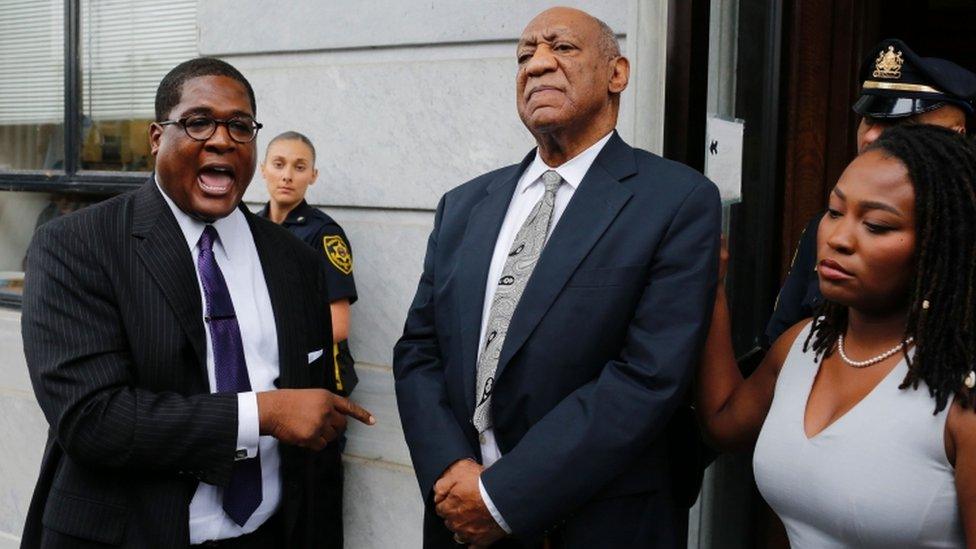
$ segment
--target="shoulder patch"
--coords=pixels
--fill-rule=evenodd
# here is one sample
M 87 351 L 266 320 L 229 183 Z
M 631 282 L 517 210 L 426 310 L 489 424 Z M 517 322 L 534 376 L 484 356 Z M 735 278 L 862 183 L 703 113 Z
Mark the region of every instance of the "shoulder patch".
M 327 235 L 323 237 L 323 248 L 328 259 L 341 273 L 348 275 L 352 273 L 352 257 L 344 240 L 340 235 Z

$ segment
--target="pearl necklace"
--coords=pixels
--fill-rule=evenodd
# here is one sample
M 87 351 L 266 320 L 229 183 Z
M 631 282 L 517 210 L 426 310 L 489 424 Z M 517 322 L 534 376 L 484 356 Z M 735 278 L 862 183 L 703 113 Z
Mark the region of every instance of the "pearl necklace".
M 892 356 L 904 347 L 906 347 L 912 343 L 914 338 L 910 337 L 887 351 L 881 354 L 866 360 L 860 361 L 852 361 L 846 354 L 844 348 L 844 334 L 838 335 L 838 351 L 843 361 L 850 366 L 856 368 L 864 368 L 880 362 Z

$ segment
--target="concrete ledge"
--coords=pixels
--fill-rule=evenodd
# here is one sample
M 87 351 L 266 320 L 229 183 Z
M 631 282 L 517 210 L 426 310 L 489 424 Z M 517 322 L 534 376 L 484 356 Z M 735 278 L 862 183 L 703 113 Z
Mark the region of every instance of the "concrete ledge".
M 342 207 L 424 210 L 433 210 L 442 194 L 474 177 L 507 165 L 516 164 L 536 146 L 516 111 L 514 43 L 484 45 L 458 45 L 439 48 L 410 48 L 378 52 L 321 52 L 239 57 L 232 60 L 253 85 L 258 103 L 258 119 L 266 126 L 258 135 L 259 160 L 263 160 L 268 141 L 283 131 L 294 130 L 308 135 L 316 147 L 319 178 L 306 195 L 310 203 Z M 633 138 L 636 90 L 628 88 L 622 96 L 619 130 L 626 141 Z M 258 172 L 244 197 L 249 202 L 267 201 L 265 182 Z M 625 51 L 633 45 L 628 41 L 621 41 Z
M 20 543 L 20 535 L 16 536 L 9 534 L 5 532 L 0 532 L 0 549 L 19 549 Z
M 307 192 L 310 203 L 340 206 L 433 210 L 442 193 L 484 172 L 519 161 L 535 145 L 516 114 L 514 86 L 515 63 L 513 47 L 478 47 L 471 59 L 429 58 L 429 50 L 398 51 L 401 55 L 382 61 L 371 55 L 368 62 L 346 63 L 345 55 L 318 53 L 289 55 L 283 63 L 275 56 L 237 63 L 253 85 L 258 103 L 258 119 L 267 125 L 258 136 L 259 159 L 263 160 L 268 141 L 282 131 L 293 130 L 309 135 L 317 150 L 318 181 Z M 247 201 L 266 201 L 265 181 L 257 173 L 247 193 Z M 304 58 L 303 68 L 290 67 L 293 57 Z
M 3 349 L 2 359 L 0 359 L 0 393 L 19 392 L 33 399 L 33 391 L 30 381 L 23 350 L 23 345 L 20 326 L 21 316 L 20 311 L 10 309 L 0 308 L 0 349 Z
M 345 547 L 349 549 L 395 548 L 414 549 L 422 546 L 422 526 L 423 508 L 416 479 L 411 469 L 382 462 L 346 457 L 344 461 L 345 466 L 344 521 Z
M 554 4 L 545 0 L 494 0 L 489 7 L 479 0 L 443 0 L 390 2 L 382 0 L 334 1 L 296 0 L 280 5 L 254 0 L 210 0 L 198 3 L 198 20 L 201 55 L 249 54 L 293 51 L 388 47 L 392 46 L 515 40 L 532 17 Z M 618 33 L 626 30 L 631 3 L 627 0 L 568 0 L 560 4 L 578 7 L 603 19 Z
M 48 426 L 32 394 L 6 394 L 0 394 L 0 461 L 2 473 L 0 477 L 0 533 L 19 538 L 22 530 L 38 473 L 48 430 Z M 0 535 L 0 548 L 8 541 L 7 536 Z
M 352 398 L 373 413 L 377 420 L 377 424 L 373 426 L 366 426 L 350 420 L 347 432 L 348 441 L 344 452 L 347 458 L 371 461 L 379 460 L 400 466 L 411 472 L 411 463 L 394 397 L 393 379 L 391 369 L 359 363 L 356 368 L 361 382 L 353 393 Z

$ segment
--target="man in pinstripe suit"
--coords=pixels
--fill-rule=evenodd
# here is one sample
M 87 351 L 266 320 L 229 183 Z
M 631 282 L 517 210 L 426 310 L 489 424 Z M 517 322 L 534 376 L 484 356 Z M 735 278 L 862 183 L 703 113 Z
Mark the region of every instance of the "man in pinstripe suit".
M 220 60 L 201 58 L 178 65 L 162 80 L 156 96 L 156 121 L 149 130 L 157 172 L 139 189 L 43 225 L 29 249 L 22 322 L 25 352 L 36 396 L 51 429 L 23 538 L 22 547 L 185 547 L 189 545 L 241 548 L 272 546 L 321 547 L 328 534 L 321 529 L 323 470 L 317 451 L 344 429 L 346 414 L 366 423 L 375 422 L 367 411 L 334 394 L 322 358 L 332 346 L 328 291 L 320 258 L 287 231 L 246 211 L 239 203 L 255 169 L 256 105 L 250 84 L 236 69 Z

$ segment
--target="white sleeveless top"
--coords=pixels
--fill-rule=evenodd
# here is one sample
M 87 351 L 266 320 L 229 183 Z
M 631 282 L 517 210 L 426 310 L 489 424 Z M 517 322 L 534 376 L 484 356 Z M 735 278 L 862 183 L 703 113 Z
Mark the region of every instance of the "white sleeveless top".
M 947 409 L 934 416 L 935 402 L 924 383 L 917 389 L 898 390 L 908 371 L 903 359 L 861 402 L 810 440 L 804 432 L 804 417 L 807 400 L 819 367 L 812 351 L 804 353 L 802 348 L 810 327 L 799 334 L 779 374 L 771 407 L 758 439 L 753 460 L 756 481 L 762 495 L 783 521 L 794 549 L 861 548 L 900 548 L 964 547 L 964 534 L 957 501 L 953 468 L 945 456 L 944 435 Z

